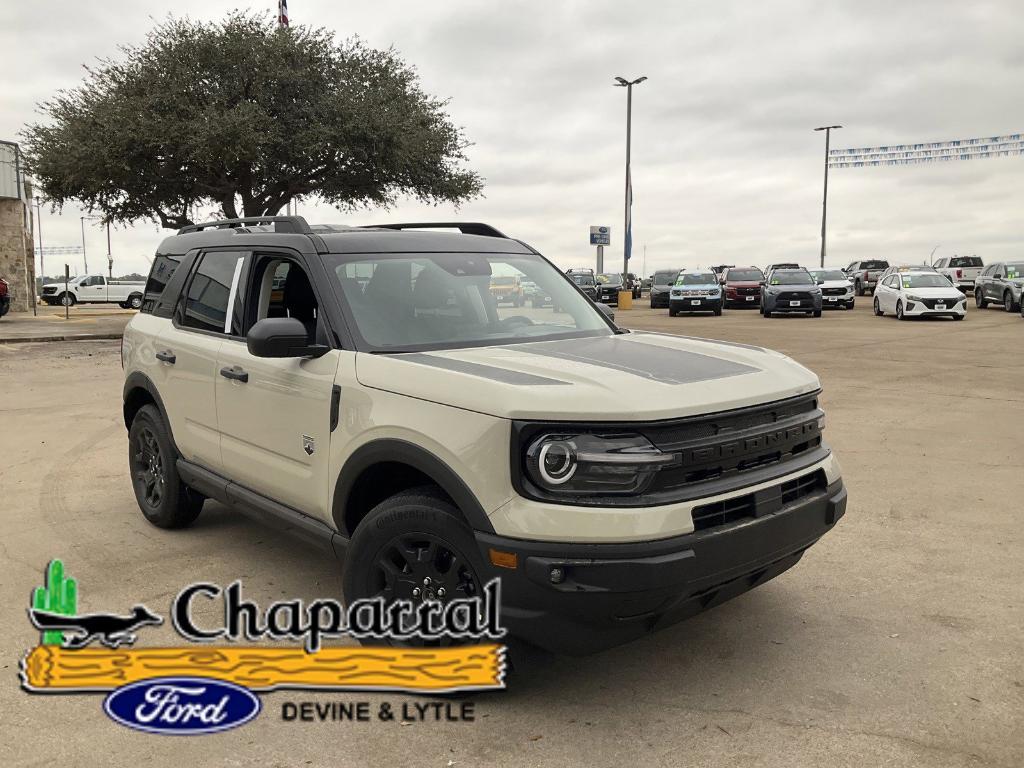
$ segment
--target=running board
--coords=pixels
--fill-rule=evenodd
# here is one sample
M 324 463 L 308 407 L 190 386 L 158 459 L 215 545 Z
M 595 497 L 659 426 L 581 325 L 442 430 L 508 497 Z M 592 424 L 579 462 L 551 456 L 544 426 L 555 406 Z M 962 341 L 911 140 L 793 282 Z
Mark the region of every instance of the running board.
M 269 526 L 299 538 L 342 559 L 347 548 L 349 540 L 321 521 L 242 486 L 191 462 L 178 457 L 176 467 L 183 482 L 191 488 L 245 515 Z

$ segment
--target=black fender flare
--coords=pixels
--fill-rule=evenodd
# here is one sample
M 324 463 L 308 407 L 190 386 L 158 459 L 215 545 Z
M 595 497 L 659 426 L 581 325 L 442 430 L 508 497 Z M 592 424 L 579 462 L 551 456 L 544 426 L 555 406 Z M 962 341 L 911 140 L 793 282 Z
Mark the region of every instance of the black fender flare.
M 148 376 L 138 371 L 134 371 L 127 376 L 123 389 L 123 417 L 126 428 L 130 430 L 131 424 L 128 417 L 127 406 L 131 393 L 136 390 L 144 390 L 151 396 L 159 411 L 174 451 L 176 455 L 180 455 L 175 442 L 167 412 L 156 386 Z
M 338 476 L 333 497 L 332 513 L 337 529 L 350 537 L 352 532 L 346 532 L 344 525 L 345 503 L 362 472 L 375 464 L 385 462 L 398 462 L 410 466 L 431 478 L 453 501 L 463 514 L 472 529 L 480 532 L 493 533 L 494 529 L 486 513 L 473 493 L 459 475 L 442 460 L 422 447 L 410 442 L 398 439 L 381 438 L 362 445 L 347 459 Z

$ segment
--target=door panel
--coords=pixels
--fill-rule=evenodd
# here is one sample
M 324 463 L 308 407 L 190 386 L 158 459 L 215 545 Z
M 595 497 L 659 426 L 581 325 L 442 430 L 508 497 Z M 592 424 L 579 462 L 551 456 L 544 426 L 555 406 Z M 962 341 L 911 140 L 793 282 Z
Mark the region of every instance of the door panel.
M 243 341 L 228 339 L 221 346 L 215 389 L 224 473 L 232 480 L 279 502 L 321 519 L 330 520 L 329 497 L 329 475 L 331 398 L 341 356 L 355 353 L 333 350 L 318 359 L 296 358 L 279 359 L 261 358 L 250 355 Z M 220 368 L 240 368 L 249 375 L 245 383 L 219 375 Z
M 223 339 L 218 336 L 179 329 L 168 323 L 158 339 L 156 353 L 170 352 L 174 359 L 173 363 L 157 361 L 160 379 L 155 382 L 166 409 L 173 436 L 182 457 L 216 471 L 222 467 L 215 398 L 215 384 L 218 356 Z

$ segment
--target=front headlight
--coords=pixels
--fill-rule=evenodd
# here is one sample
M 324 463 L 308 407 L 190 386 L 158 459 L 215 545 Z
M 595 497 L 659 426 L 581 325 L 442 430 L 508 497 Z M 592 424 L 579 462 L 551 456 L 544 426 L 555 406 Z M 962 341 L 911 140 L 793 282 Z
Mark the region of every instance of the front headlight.
M 922 302 L 923 300 L 920 296 L 912 294 L 907 294 L 907 297 L 908 301 L 917 302 Z
M 679 455 L 663 453 L 641 435 L 633 434 L 606 435 L 587 433 L 549 433 L 535 439 L 526 451 L 525 460 L 526 473 L 531 482 L 544 492 L 562 495 L 618 495 L 643 493 L 659 470 L 679 463 Z

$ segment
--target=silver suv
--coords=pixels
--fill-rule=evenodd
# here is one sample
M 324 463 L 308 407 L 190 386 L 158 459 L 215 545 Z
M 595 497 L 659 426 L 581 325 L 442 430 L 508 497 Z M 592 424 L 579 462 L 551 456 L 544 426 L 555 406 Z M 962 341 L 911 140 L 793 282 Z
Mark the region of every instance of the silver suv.
M 129 430 L 129 474 L 146 520 L 162 528 L 183 528 L 196 519 L 207 499 L 267 519 L 342 558 L 344 596 L 437 600 L 476 595 L 494 577 L 502 579 L 502 621 L 512 634 L 553 650 L 578 654 L 621 643 L 739 595 L 785 571 L 844 514 L 847 499 L 837 461 L 823 440 L 818 377 L 786 356 L 756 347 L 619 329 L 562 273 L 534 249 L 485 225 L 393 225 L 375 228 L 311 227 L 297 216 L 191 225 L 159 245 L 140 310 L 124 333 L 124 421 Z M 498 303 L 490 290 L 493 276 L 511 276 L 534 283 L 552 297 L 552 306 L 518 307 Z M 426 226 L 457 226 L 461 232 L 421 231 Z

